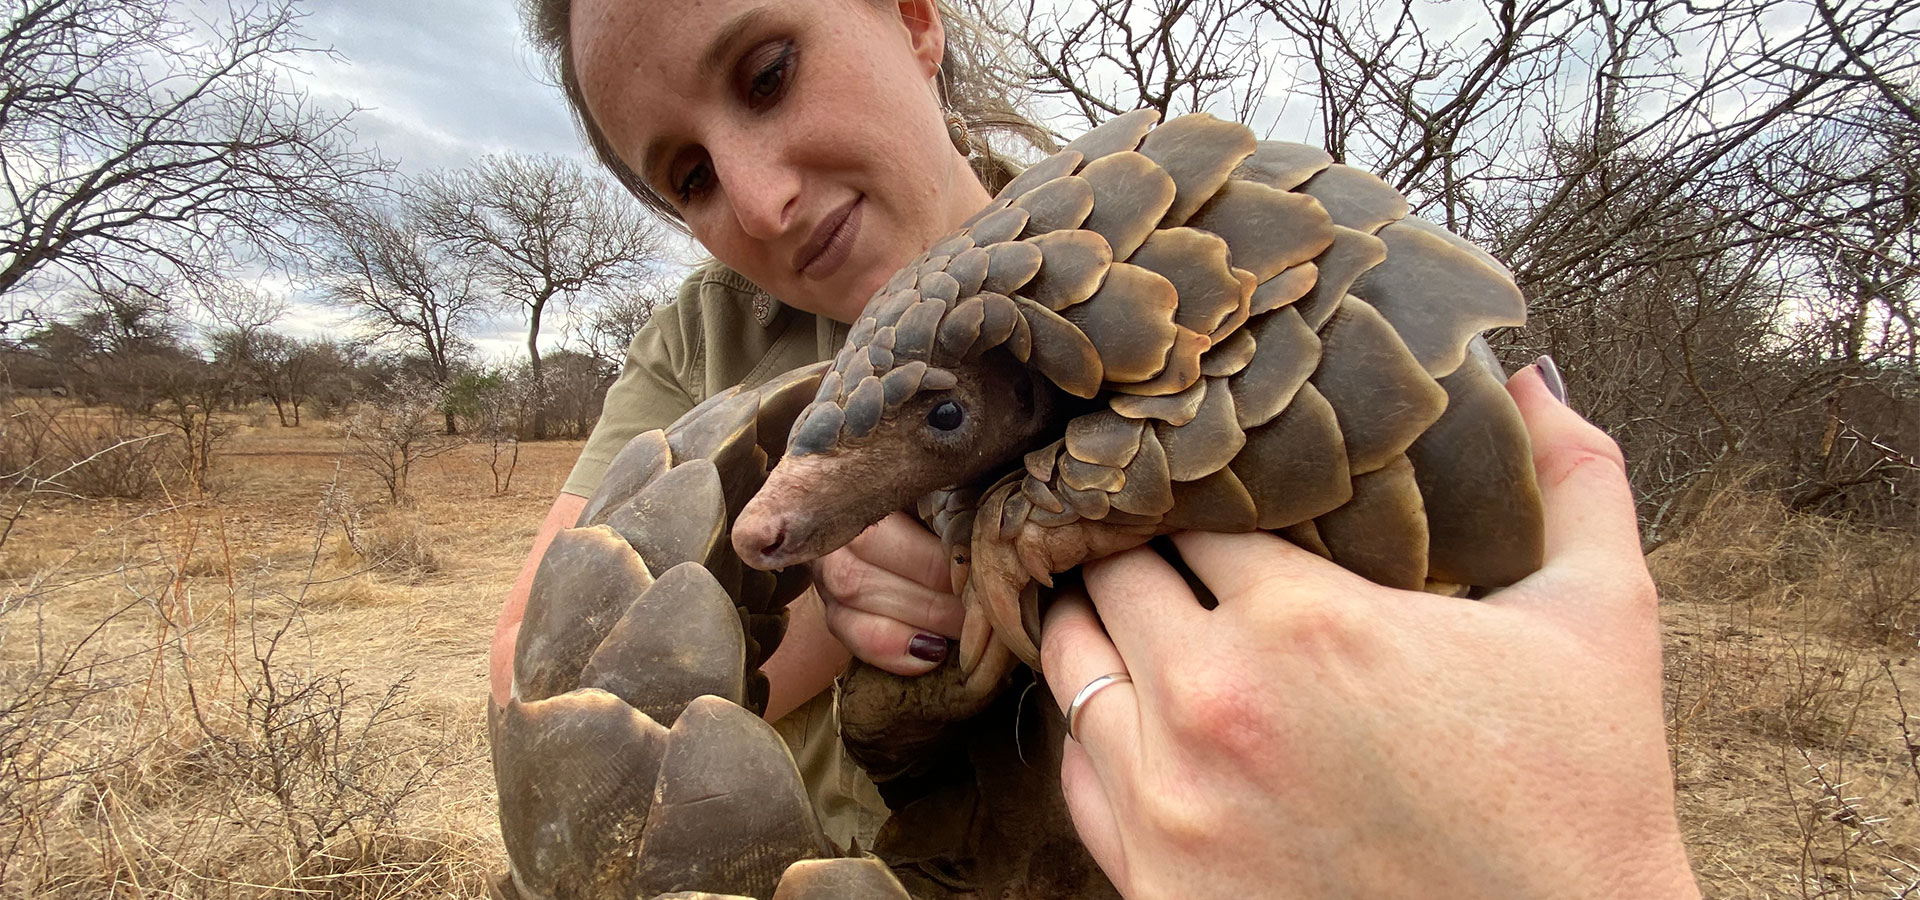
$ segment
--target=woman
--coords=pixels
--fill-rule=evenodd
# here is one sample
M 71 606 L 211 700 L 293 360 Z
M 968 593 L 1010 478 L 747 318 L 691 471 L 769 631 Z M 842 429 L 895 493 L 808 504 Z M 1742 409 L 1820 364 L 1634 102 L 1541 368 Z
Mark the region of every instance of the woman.
M 714 391 L 830 355 L 867 298 L 898 267 L 990 199 L 965 152 L 985 143 L 949 133 L 940 99 L 950 92 L 977 128 L 995 122 L 962 87 L 942 11 L 930 0 L 889 3 L 854 0 L 535 0 L 536 34 L 557 59 L 567 93 L 599 157 L 642 199 L 677 220 L 722 264 L 703 269 L 637 339 L 600 429 L 550 515 L 501 619 L 494 647 L 494 699 L 504 701 L 514 638 L 535 562 L 555 531 L 572 524 L 610 455 L 630 434 L 664 424 Z M 1368 864 L 1407 842 L 1404 835 L 1339 829 L 1352 810 L 1314 807 L 1247 757 L 1260 755 L 1241 735 L 1288 736 L 1287 704 L 1265 702 L 1276 677 L 1317 658 L 1284 644 L 1245 654 L 1234 642 L 1258 641 L 1275 622 L 1255 622 L 1251 633 L 1189 628 L 1183 658 L 1241 661 L 1192 710 L 1235 710 L 1234 729 L 1197 728 L 1166 689 L 1184 666 L 1160 644 L 1140 644 L 1152 623 L 1117 614 L 1109 644 L 1084 603 L 1066 602 L 1050 618 L 1046 648 L 1055 691 L 1072 692 L 1101 674 L 1129 672 L 1134 682 L 1085 704 L 1084 747 L 1070 747 L 1065 777 L 1078 824 L 1102 865 L 1129 896 L 1210 896 L 1293 885 L 1291 864 Z M 897 515 L 817 566 L 822 601 L 798 600 L 789 637 L 766 668 L 774 688 L 768 714 L 781 722 L 841 840 L 873 799 L 835 758 L 826 687 L 849 653 L 897 674 L 923 674 L 943 659 L 960 619 L 935 539 Z M 1494 861 L 1625 888 L 1634 882 L 1594 864 L 1586 843 L 1528 845 L 1529 832 L 1483 847 L 1474 843 L 1487 818 L 1440 812 L 1410 820 L 1437 831 L 1430 851 L 1376 877 L 1326 880 L 1383 892 L 1395 876 L 1432 871 L 1508 873 Z M 1670 877 L 1677 842 L 1663 756 L 1637 752 L 1626 776 L 1571 767 L 1569 773 L 1600 779 L 1573 794 L 1586 803 L 1629 797 L 1624 832 Z M 1621 674 L 1633 680 L 1629 746 L 1659 745 L 1657 642 L 1648 675 L 1644 627 L 1623 640 Z M 1093 604 L 1146 585 L 1166 604 L 1182 595 L 1137 553 L 1093 569 Z M 1197 569 L 1211 581 L 1232 568 L 1204 555 L 1220 541 L 1267 541 L 1247 548 L 1272 565 L 1313 568 L 1261 536 L 1189 539 Z M 1623 554 L 1616 515 L 1602 550 L 1622 569 L 1598 593 L 1644 594 L 1638 554 Z M 1288 828 L 1242 831 L 1243 824 L 1292 823 L 1309 808 L 1338 846 L 1303 849 Z M 1324 602 L 1386 603 L 1366 584 L 1318 571 Z M 1356 723 L 1336 724 L 1319 746 L 1346 753 L 1370 746 Z M 1472 709 L 1474 684 L 1453 684 L 1460 696 L 1424 695 L 1433 709 Z M 1283 589 L 1269 580 L 1221 582 L 1222 598 Z M 1471 732 L 1443 730 L 1422 744 L 1470 750 Z M 1575 431 L 1569 411 L 1539 413 L 1537 396 L 1528 420 Z M 1450 796 L 1430 781 L 1400 784 L 1410 800 Z M 1358 666 L 1355 677 L 1389 692 L 1396 683 Z M 1378 760 L 1360 775 L 1391 776 L 1401 769 Z M 1327 716 L 1366 719 L 1365 709 L 1333 707 Z M 1595 534 L 1562 533 L 1564 547 L 1597 540 Z M 1438 858 L 1466 847 L 1474 859 Z M 1416 645 L 1427 632 L 1395 633 Z M 1183 784 L 1210 788 L 1195 798 Z

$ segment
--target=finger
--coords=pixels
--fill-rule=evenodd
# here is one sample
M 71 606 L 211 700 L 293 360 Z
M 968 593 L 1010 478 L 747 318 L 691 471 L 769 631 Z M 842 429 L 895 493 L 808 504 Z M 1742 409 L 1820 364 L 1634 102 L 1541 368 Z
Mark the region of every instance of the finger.
M 1631 582 L 1644 568 L 1633 496 L 1619 448 L 1610 437 L 1553 397 L 1547 389 L 1536 366 L 1530 366 L 1511 377 L 1508 386 L 1530 434 L 1544 512 L 1546 564 L 1541 573 L 1522 582 L 1602 584 Z M 1646 599 L 1635 590 L 1606 591 L 1593 600 L 1618 606 L 1638 605 Z M 1552 591 L 1518 591 L 1503 602 L 1521 602 Z
M 815 570 L 815 579 L 830 607 L 840 606 L 898 620 L 916 629 L 955 639 L 960 635 L 964 617 L 964 607 L 959 596 L 932 588 L 874 564 L 843 549 L 821 559 Z
M 1217 597 L 1223 609 L 1255 603 L 1269 605 L 1286 603 L 1291 597 L 1304 600 L 1334 595 L 1344 596 L 1371 590 L 1387 590 L 1269 532 L 1227 533 L 1185 532 L 1172 537 L 1185 563 Z
M 937 667 L 952 652 L 952 642 L 943 636 L 928 633 L 892 618 L 828 604 L 826 615 L 827 629 L 856 657 L 869 664 L 894 674 L 909 677 L 923 675 Z
M 1063 750 L 1061 785 L 1076 832 L 1095 861 L 1116 885 L 1126 884 L 1125 861 L 1116 808 L 1118 804 L 1097 772 L 1085 747 L 1069 740 Z M 1114 783 L 1114 789 L 1119 789 L 1126 783 L 1124 779 Z
M 1101 623 L 1121 658 L 1150 665 L 1156 660 L 1171 660 L 1186 646 L 1193 631 L 1203 626 L 1206 611 L 1180 574 L 1150 546 L 1142 546 L 1084 565 L 1083 581 Z
M 1063 716 L 1070 715 L 1072 702 L 1085 687 L 1104 675 L 1129 673 L 1125 664 L 1105 633 L 1086 595 L 1076 588 L 1063 591 L 1044 616 L 1042 650 L 1046 684 Z M 1068 721 L 1073 730 L 1068 745 L 1078 742 L 1092 754 L 1095 767 L 1102 771 L 1125 771 L 1129 760 L 1136 758 L 1134 750 L 1139 733 L 1138 694 L 1132 684 L 1122 682 L 1102 688 L 1083 705 L 1078 719 Z
M 846 548 L 870 563 L 912 580 L 928 588 L 949 592 L 953 586 L 945 551 L 940 538 L 905 513 L 896 511 L 861 533 Z

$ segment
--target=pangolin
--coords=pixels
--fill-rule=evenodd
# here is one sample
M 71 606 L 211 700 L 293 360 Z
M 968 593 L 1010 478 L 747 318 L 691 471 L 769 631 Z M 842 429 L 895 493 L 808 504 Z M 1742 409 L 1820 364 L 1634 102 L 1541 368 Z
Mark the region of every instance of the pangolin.
M 1507 585 L 1540 567 L 1543 526 L 1527 434 L 1480 332 L 1524 321 L 1525 304 L 1507 269 L 1467 241 L 1409 214 L 1408 201 L 1382 181 L 1306 145 L 1260 141 L 1244 126 L 1195 113 L 1159 125 L 1156 111 L 1138 110 L 1100 125 L 1020 174 L 983 210 L 901 270 L 868 304 L 791 433 L 784 457 L 732 526 L 732 544 L 751 567 L 779 570 L 835 550 L 890 511 L 920 504 L 954 555 L 953 579 L 969 610 L 959 652 L 967 671 L 1000 647 L 1037 666 L 1038 587 L 1073 566 L 1177 530 L 1274 531 L 1381 585 L 1452 592 Z

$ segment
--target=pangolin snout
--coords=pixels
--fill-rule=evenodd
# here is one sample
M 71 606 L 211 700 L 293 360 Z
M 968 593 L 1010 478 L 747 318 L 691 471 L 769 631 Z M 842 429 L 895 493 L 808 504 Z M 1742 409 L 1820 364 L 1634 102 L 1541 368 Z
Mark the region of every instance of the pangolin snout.
M 732 531 L 732 542 L 737 553 L 746 564 L 760 570 L 771 570 L 785 567 L 799 560 L 791 560 L 788 517 L 777 511 L 768 508 L 759 497 L 748 503 L 734 523 Z

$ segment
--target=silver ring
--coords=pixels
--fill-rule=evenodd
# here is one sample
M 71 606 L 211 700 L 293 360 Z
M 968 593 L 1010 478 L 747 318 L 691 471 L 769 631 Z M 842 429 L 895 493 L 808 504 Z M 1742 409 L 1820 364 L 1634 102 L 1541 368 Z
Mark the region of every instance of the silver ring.
M 1067 724 L 1068 736 L 1077 742 L 1077 721 L 1083 709 L 1096 693 L 1114 684 L 1131 682 L 1130 676 L 1123 671 L 1100 676 L 1092 680 L 1077 693 L 1069 705 L 1067 712 Z

